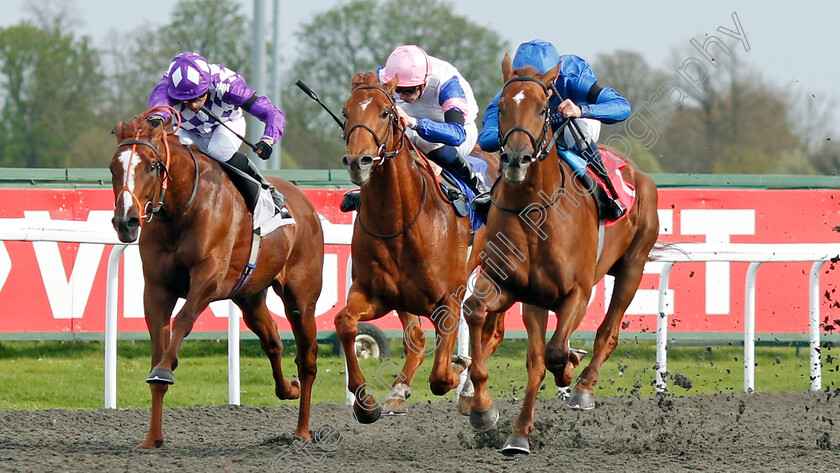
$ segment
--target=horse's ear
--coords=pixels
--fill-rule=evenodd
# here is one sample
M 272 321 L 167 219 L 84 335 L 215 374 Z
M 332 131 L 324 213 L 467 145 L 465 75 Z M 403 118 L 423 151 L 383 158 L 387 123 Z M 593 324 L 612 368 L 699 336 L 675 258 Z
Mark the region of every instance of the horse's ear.
M 383 87 L 388 93 L 390 95 L 394 95 L 399 79 L 397 75 L 395 75 L 395 77 L 391 80 L 384 84 Z
M 552 83 L 556 80 L 560 70 L 562 62 L 559 62 L 555 67 L 548 71 L 544 75 L 538 76 L 541 81 L 547 86 L 545 87 L 550 87 Z
M 112 135 L 113 133 L 116 137 L 118 142 L 120 142 L 123 138 L 123 122 L 119 121 L 114 127 L 112 130 Z
M 364 77 L 365 76 L 361 73 L 356 73 L 353 77 L 351 81 L 351 89 L 350 87 L 351 92 L 354 90 L 363 83 Z
M 512 60 L 508 53 L 506 53 L 504 58 L 502 62 L 502 69 L 504 82 L 507 82 L 513 75 Z

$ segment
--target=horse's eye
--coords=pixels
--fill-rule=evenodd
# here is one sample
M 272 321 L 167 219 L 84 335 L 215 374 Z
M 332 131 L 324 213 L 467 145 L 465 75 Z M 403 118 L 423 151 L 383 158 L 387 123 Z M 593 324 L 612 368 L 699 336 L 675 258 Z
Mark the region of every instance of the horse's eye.
M 388 118 L 390 115 L 390 110 L 386 109 L 384 110 L 383 110 L 381 114 L 381 118 L 384 119 Z
M 156 162 L 154 163 L 152 163 L 149 168 L 149 173 L 152 174 L 156 173 L 158 166 Z

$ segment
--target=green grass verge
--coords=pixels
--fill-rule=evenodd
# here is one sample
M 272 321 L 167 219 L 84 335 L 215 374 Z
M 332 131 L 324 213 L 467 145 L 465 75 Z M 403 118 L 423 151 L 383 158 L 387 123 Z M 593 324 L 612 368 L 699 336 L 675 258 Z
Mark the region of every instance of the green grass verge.
M 102 342 L 1 342 L 0 347 L 0 409 L 95 409 L 103 406 L 104 391 L 103 368 L 104 349 Z M 743 348 L 739 346 L 679 347 L 669 350 L 669 388 L 672 393 L 682 395 L 721 392 L 739 392 L 743 390 Z M 187 340 L 182 347 L 176 376 L 177 384 L 170 388 L 166 400 L 167 407 L 227 404 L 227 346 L 225 342 Z M 653 342 L 628 341 L 620 341 L 616 351 L 603 367 L 596 393 L 598 397 L 624 395 L 654 396 L 655 350 Z M 810 388 L 808 350 L 789 347 L 758 347 L 756 351 L 756 391 L 802 391 Z M 118 347 L 118 385 L 117 402 L 119 408 L 141 408 L 150 406 L 149 388 L 144 380 L 150 368 L 149 342 L 119 342 Z M 527 376 L 524 360 L 526 341 L 505 341 L 488 363 L 490 377 L 487 388 L 495 399 L 514 399 L 523 397 Z M 279 401 L 274 394 L 274 386 L 268 361 L 257 343 L 243 342 L 241 353 L 241 403 L 247 406 L 296 405 L 298 401 Z M 344 360 L 333 355 L 330 345 L 321 344 L 318 364 L 319 372 L 313 391 L 313 402 L 341 403 L 344 399 Z M 368 382 L 376 388 L 372 394 L 383 397 L 392 378 L 392 369 L 402 367 L 402 345 L 393 341 L 392 358 L 384 360 L 364 360 L 361 365 Z M 823 348 L 823 388 L 834 389 L 840 387 L 840 367 L 834 349 Z M 410 402 L 436 401 L 440 399 L 429 392 L 427 379 L 433 360 L 426 359 L 416 377 Z M 284 350 L 283 369 L 286 377 L 297 377 L 294 361 L 295 346 L 289 346 Z M 542 396 L 553 396 L 555 392 L 552 375 L 547 373 Z M 374 372 L 382 373 L 378 381 Z

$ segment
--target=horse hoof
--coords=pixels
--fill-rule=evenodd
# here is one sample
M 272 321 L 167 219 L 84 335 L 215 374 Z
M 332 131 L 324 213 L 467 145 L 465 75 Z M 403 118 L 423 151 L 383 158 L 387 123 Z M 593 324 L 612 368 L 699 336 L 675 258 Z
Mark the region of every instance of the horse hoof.
M 511 456 L 519 454 L 524 454 L 526 455 L 530 453 L 528 438 L 520 434 L 511 434 L 507 439 L 500 450 L 501 453 L 507 456 Z
M 367 410 L 363 409 L 358 403 L 354 403 L 354 412 L 355 416 L 359 423 L 364 424 L 371 424 L 377 421 L 381 417 L 382 413 L 382 407 L 377 403 L 373 409 Z
M 499 419 L 500 415 L 498 410 L 493 405 L 489 408 L 481 411 L 470 411 L 469 415 L 470 423 L 474 429 L 487 429 L 493 427 Z
M 572 394 L 568 402 L 569 407 L 575 410 L 583 410 L 585 411 L 594 409 L 596 407 L 594 394 L 591 392 L 576 388 L 572 390 Z
M 149 384 L 162 384 L 173 385 L 175 382 L 174 375 L 172 371 L 168 369 L 160 367 L 154 367 L 145 381 Z
M 161 440 L 157 440 L 151 441 L 147 440 L 137 445 L 136 448 L 147 449 L 155 449 L 160 447 L 164 444 L 162 438 Z
M 468 416 L 470 415 L 470 407 L 472 402 L 473 396 L 460 395 L 458 402 L 458 410 L 461 415 Z
M 404 399 L 396 398 L 388 398 L 385 402 L 382 407 L 382 416 L 400 416 L 407 415 L 407 404 Z

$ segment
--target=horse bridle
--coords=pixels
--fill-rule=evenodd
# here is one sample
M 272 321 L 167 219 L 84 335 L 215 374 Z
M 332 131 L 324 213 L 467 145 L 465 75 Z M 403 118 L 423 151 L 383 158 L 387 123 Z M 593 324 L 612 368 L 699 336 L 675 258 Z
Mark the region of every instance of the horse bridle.
M 377 146 L 377 154 L 372 158 L 377 164 L 382 164 L 385 159 L 392 158 L 398 154 L 403 149 L 405 136 L 403 132 L 403 139 L 400 139 L 400 145 L 398 149 L 391 151 L 386 151 L 385 148 L 394 133 L 395 129 L 400 130 L 398 115 L 396 111 L 396 105 L 392 97 L 386 90 L 381 87 L 370 85 L 362 85 L 351 90 L 351 97 L 356 91 L 370 89 L 380 91 L 388 98 L 390 105 L 388 109 L 389 119 L 389 125 L 384 140 L 369 126 L 364 123 L 356 123 L 344 132 L 345 143 L 349 144 L 350 135 L 358 128 L 362 128 L 370 132 L 374 139 Z
M 500 153 L 504 153 L 504 149 L 511 134 L 515 132 L 521 132 L 526 134 L 530 140 L 533 148 L 535 152 L 531 159 L 531 163 L 545 159 L 550 151 L 548 147 L 548 132 L 550 125 L 550 116 L 548 102 L 548 89 L 542 81 L 532 77 L 513 77 L 506 82 L 503 87 L 502 91 L 514 82 L 532 82 L 540 85 L 546 97 L 546 104 L 543 109 L 545 117 L 540 138 L 536 138 L 532 132 L 526 128 L 521 126 L 515 126 L 506 131 L 503 135 L 500 127 L 499 131 Z
M 548 140 L 548 133 L 550 125 L 550 111 L 548 103 L 549 96 L 548 92 L 548 88 L 541 80 L 531 77 L 524 76 L 522 77 L 514 77 L 508 80 L 504 85 L 502 90 L 512 83 L 517 82 L 533 82 L 539 84 L 543 91 L 546 97 L 546 104 L 544 108 L 545 119 L 543 124 L 542 131 L 539 139 L 527 128 L 520 126 L 516 126 L 509 129 L 506 133 L 502 134 L 500 127 L 499 131 L 500 153 L 504 154 L 504 148 L 511 134 L 518 131 L 526 134 L 529 138 L 535 152 L 531 159 L 529 164 L 546 159 L 550 153 L 551 149 L 557 142 L 557 137 L 562 135 L 566 127 L 571 120 L 565 120 L 553 134 L 552 140 Z M 503 211 L 513 213 L 520 213 L 527 209 L 514 209 L 505 207 L 500 205 L 491 198 L 491 203 L 497 208 Z M 543 210 L 555 204 L 559 199 L 559 193 L 551 202 L 548 202 L 541 206 L 528 209 L 528 212 L 536 210 Z M 561 97 L 553 82 L 549 86 L 556 96 Z M 561 166 L 561 172 L 565 181 L 565 175 Z M 493 187 L 498 183 L 498 178 Z
M 136 151 L 138 145 L 145 146 L 151 149 L 157 157 L 153 166 L 156 178 L 160 182 L 160 186 L 156 187 L 152 198 L 142 206 L 138 198 L 128 187 L 128 175 L 125 176 L 125 182 L 119 196 L 126 192 L 130 195 L 140 211 L 140 222 L 149 222 L 157 213 L 160 220 L 169 220 L 182 213 L 189 207 L 194 200 L 197 193 L 199 171 L 197 159 L 191 149 L 185 146 L 193 158 L 195 169 L 195 175 L 192 193 L 186 204 L 177 212 L 165 216 L 164 201 L 165 196 L 171 176 L 168 169 L 171 155 L 168 140 L 164 137 L 165 159 L 164 163 L 159 148 L 149 141 L 140 139 L 140 131 L 138 130 L 133 139 L 121 141 L 118 145 L 118 149 L 124 146 L 132 145 L 128 169 L 135 155 L 139 156 Z M 169 134 L 173 134 L 180 128 L 181 118 L 177 111 L 167 106 L 159 106 L 149 110 L 139 117 L 139 120 L 143 120 L 155 111 L 162 110 L 167 112 L 178 118 L 176 128 Z
M 381 87 L 370 85 L 362 85 L 351 90 L 351 97 L 356 91 L 370 89 L 381 91 L 388 98 L 390 105 L 388 110 L 389 118 L 389 124 L 385 140 L 380 140 L 379 136 L 371 127 L 364 123 L 357 123 L 345 131 L 345 142 L 349 145 L 349 139 L 352 132 L 358 128 L 363 128 L 371 133 L 378 147 L 377 156 L 373 157 L 374 162 L 378 162 L 378 164 L 383 164 L 385 160 L 394 157 L 403 150 L 405 144 L 406 138 L 404 131 L 400 140 L 400 145 L 398 149 L 391 151 L 385 151 L 385 147 L 393 134 L 395 129 L 400 130 L 399 119 L 396 110 L 396 104 L 391 96 L 386 90 Z M 382 234 L 376 233 L 368 229 L 362 221 L 360 212 L 356 219 L 364 232 L 374 237 L 381 238 L 393 238 L 401 235 L 410 229 L 417 221 L 422 213 L 427 197 L 427 186 L 426 179 L 421 177 L 423 184 L 423 188 L 422 192 L 423 198 L 418 208 L 418 212 L 414 217 L 411 222 L 402 229 L 392 234 Z

